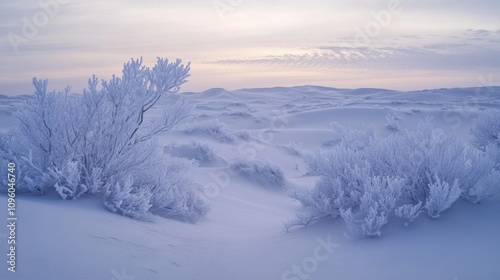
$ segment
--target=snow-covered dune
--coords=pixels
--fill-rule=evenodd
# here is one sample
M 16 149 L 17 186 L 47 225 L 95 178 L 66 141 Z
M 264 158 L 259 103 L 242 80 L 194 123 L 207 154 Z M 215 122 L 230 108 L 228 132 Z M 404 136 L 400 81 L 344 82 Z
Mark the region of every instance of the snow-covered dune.
M 331 279 L 353 280 L 364 279 L 401 279 L 416 280 L 473 279 L 490 280 L 500 279 L 500 199 L 498 195 L 478 205 L 459 201 L 436 220 L 423 215 L 406 228 L 399 219 L 391 219 L 380 238 L 353 240 L 345 237 L 346 225 L 340 220 L 325 219 L 313 224 L 286 232 L 282 224 L 302 210 L 301 204 L 289 198 L 289 191 L 312 189 L 317 179 L 309 173 L 303 158 L 297 153 L 328 148 L 327 142 L 335 136 L 330 124 L 335 122 L 355 128 L 370 126 L 381 138 L 397 132 L 386 127 L 386 115 L 395 114 L 400 120 L 401 130 L 415 128 L 421 120 L 431 116 L 436 127 L 448 134 L 456 135 L 465 143 L 470 142 L 469 129 L 474 118 L 486 108 L 500 108 L 499 87 L 494 95 L 474 88 L 432 90 L 417 92 L 403 92 L 380 89 L 341 89 L 311 86 L 244 89 L 232 91 L 217 88 L 198 93 L 181 94 L 197 106 L 198 116 L 178 126 L 170 133 L 162 134 L 159 140 L 171 156 L 199 160 L 200 164 L 191 170 L 190 177 L 207 191 L 211 205 L 211 211 L 195 224 L 157 217 L 151 222 L 133 220 L 107 211 L 99 198 L 83 197 L 74 201 L 61 200 L 54 192 L 45 196 L 21 195 L 17 198 L 18 217 L 17 272 L 12 274 L 6 269 L 7 238 L 5 229 L 0 230 L 0 250 L 3 262 L 0 272 L 0 279 L 24 280 L 125 279 L 145 280 L 258 279 L 266 280 Z M 231 169 L 231 163 L 242 158 L 261 158 L 283 169 L 284 185 L 279 188 L 268 188 Z M 0 131 L 17 123 L 11 115 L 22 99 L 0 96 Z M 0 216 L 7 217 L 7 196 L 0 193 Z M 209 122 L 218 129 L 205 130 L 195 125 L 204 122 Z M 170 99 L 164 98 L 156 107 L 157 112 Z

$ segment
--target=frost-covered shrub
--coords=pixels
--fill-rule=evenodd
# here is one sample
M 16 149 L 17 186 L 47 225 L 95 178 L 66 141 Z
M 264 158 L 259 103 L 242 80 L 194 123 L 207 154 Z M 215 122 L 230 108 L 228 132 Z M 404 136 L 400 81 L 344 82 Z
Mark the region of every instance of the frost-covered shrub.
M 338 144 L 340 141 L 339 139 L 335 139 L 331 138 L 333 139 L 327 139 L 322 141 L 321 146 L 326 147 L 332 147 Z
M 182 219 L 192 222 L 197 220 L 208 212 L 209 208 L 209 202 L 203 194 L 201 188 L 187 177 L 187 173 L 192 166 L 194 162 L 180 158 L 167 158 L 163 171 L 167 176 L 163 176 L 161 183 L 151 187 L 153 195 L 151 199 L 151 212 L 161 216 Z
M 390 130 L 397 131 L 399 131 L 401 128 L 401 122 L 400 124 L 401 119 L 397 114 L 391 113 L 385 117 L 386 121 L 386 123 L 385 127 Z
M 500 171 L 500 147 L 494 144 L 490 144 L 486 147 L 485 152 L 487 156 L 495 163 L 495 169 Z
M 473 122 L 472 126 L 470 131 L 473 137 L 472 144 L 477 148 L 485 151 L 488 146 L 492 144 L 496 145 L 500 148 L 500 110 L 491 110 L 483 113 Z
M 121 183 L 116 181 L 112 184 L 107 184 L 105 189 L 104 198 L 104 204 L 106 208 L 112 212 L 116 212 L 124 216 L 136 219 L 148 219 L 150 216 L 149 210 L 151 206 L 150 202 L 152 194 L 149 188 L 138 188 L 134 187 L 134 180 L 131 175 Z
M 255 116 L 252 113 L 247 110 L 232 110 L 224 114 L 228 116 L 239 117 L 245 117 L 252 118 Z
M 353 214 L 352 209 L 350 208 L 346 210 L 341 209 L 341 216 L 344 220 L 347 226 L 348 231 L 346 235 L 353 238 L 361 238 L 369 236 L 380 236 L 381 232 L 380 230 L 388 221 L 388 213 L 381 211 L 379 206 L 377 202 L 370 199 L 367 204 L 362 205 L 367 205 L 365 209 L 359 212 L 358 215 Z
M 48 172 L 55 182 L 54 187 L 59 194 L 63 199 L 70 198 L 75 199 L 89 190 L 85 185 L 80 183 L 81 174 L 80 173 L 81 168 L 79 161 L 72 161 L 68 160 L 62 164 L 61 169 L 56 166 L 48 168 Z
M 189 124 L 185 126 L 184 130 L 186 133 L 205 132 L 215 137 L 219 141 L 225 143 L 230 143 L 235 141 L 235 137 L 226 127 L 225 123 L 221 122 L 217 119 L 214 119 L 201 122 L 194 122 Z
M 452 203 L 453 203 L 459 198 L 461 194 L 461 190 L 458 186 L 458 179 L 451 185 L 448 183 L 443 181 L 437 176 L 435 176 L 435 181 L 431 184 L 429 184 L 429 194 L 425 203 L 424 207 L 427 211 L 428 215 L 434 218 L 439 217 L 440 213 L 445 210 L 451 207 Z
M 316 148 L 312 153 L 306 151 L 302 156 L 304 160 L 304 161 L 308 167 L 308 175 L 312 175 L 314 176 L 319 175 L 320 170 L 321 166 L 320 165 L 322 164 L 321 159 L 319 156 L 321 154 L 321 150 Z
M 285 179 L 284 174 L 280 167 L 273 164 L 262 158 L 250 160 L 244 159 L 237 159 L 232 162 L 230 167 L 234 173 L 240 174 L 246 177 L 251 180 L 256 182 L 263 186 L 268 187 L 283 187 L 285 183 Z
M 294 218 L 287 221 L 285 221 L 283 225 L 286 232 L 290 232 L 289 231 L 292 227 L 301 226 L 307 226 L 307 225 L 321 217 L 314 216 L 309 213 L 297 213 Z
M 399 178 L 381 177 L 366 177 L 363 183 L 363 194 L 360 199 L 359 204 L 355 208 L 351 207 L 346 209 L 339 204 L 340 214 L 347 225 L 349 235 L 357 238 L 369 236 L 380 236 L 382 227 L 388 222 L 390 215 L 398 202 L 402 187 L 403 180 Z
M 410 204 L 406 204 L 402 205 L 395 209 L 395 215 L 400 218 L 404 220 L 405 227 L 406 226 L 407 226 L 414 221 L 413 220 L 417 218 L 422 211 L 422 203 L 421 201 L 414 205 Z
M 289 154 L 293 156 L 302 156 L 304 152 L 302 146 L 302 144 L 298 144 L 294 142 L 290 142 L 286 145 L 282 146 L 283 149 Z
M 212 149 L 210 145 L 194 141 L 192 141 L 190 145 L 194 150 L 194 153 L 195 159 L 201 162 L 206 162 L 213 161 L 215 158 L 215 154 Z
M 343 126 L 338 123 L 332 123 L 331 126 L 334 137 L 333 139 L 337 139 L 339 144 L 341 143 L 343 146 L 352 150 L 357 151 L 363 150 L 375 139 L 375 134 L 372 128 L 365 126 L 361 129 L 353 129 Z
M 370 146 L 374 139 L 375 135 L 372 129 L 367 127 L 363 129 L 353 129 L 347 128 L 337 123 L 332 123 L 331 126 L 333 131 L 334 137 L 323 142 L 323 146 L 327 142 L 329 147 L 334 148 L 329 151 L 324 151 L 317 149 L 312 153 L 303 152 L 303 156 L 304 160 L 308 166 L 310 175 L 322 175 L 325 171 L 323 164 L 326 161 L 325 156 L 331 154 L 340 153 L 343 158 L 360 155 L 359 151 L 363 151 L 366 147 Z
M 471 129 L 471 133 L 473 137 L 472 144 L 478 149 L 485 152 L 489 157 L 491 159 L 495 162 L 497 170 L 500 170 L 500 110 L 491 110 L 483 113 L 473 122 Z
M 496 173 L 494 170 L 495 164 L 491 159 L 491 155 L 481 151 L 470 148 L 465 150 L 464 163 L 462 167 L 461 173 L 456 176 L 459 180 L 460 185 L 458 186 L 462 189 L 462 193 L 461 197 L 468 201 L 475 203 L 478 203 L 483 200 L 492 196 L 499 188 L 495 189 L 495 184 L 490 182 L 488 178 L 494 178 Z
M 320 177 L 316 184 L 314 189 L 304 194 L 292 193 L 292 197 L 300 201 L 306 208 L 310 208 L 319 215 L 330 215 L 336 218 L 340 213 L 340 208 L 346 209 L 355 207 L 359 205 L 363 194 L 364 194 L 365 182 L 370 176 L 371 171 L 369 166 L 358 157 L 359 153 L 356 153 L 351 150 L 338 149 L 331 152 L 316 151 L 316 162 L 319 163 L 316 167 L 320 168 L 317 172 Z M 333 155 L 334 152 L 338 160 L 330 162 L 327 158 Z
M 251 137 L 250 133 L 247 131 L 238 131 L 240 132 L 236 132 L 235 135 L 241 139 L 245 141 L 249 141 Z
M 203 163 L 213 161 L 216 157 L 214 152 L 212 148 L 209 144 L 196 141 L 192 140 L 189 144 L 183 144 L 179 145 L 174 143 L 163 147 L 163 152 L 174 157 L 181 158 L 185 158 L 189 159 L 194 160 L 198 163 Z
M 404 200 L 412 204 L 425 200 L 429 194 L 428 184 L 433 183 L 432 177 L 436 175 L 441 179 L 451 184 L 458 178 L 460 187 L 464 193 L 478 182 L 480 178 L 491 172 L 491 166 L 483 155 L 471 152 L 453 136 L 436 134 L 433 125 L 428 120 L 421 123 L 415 131 L 405 131 L 396 135 L 392 135 L 384 139 L 377 139 L 367 151 L 366 157 L 377 175 L 397 176 L 406 179 L 405 187 L 402 195 Z
M 314 188 L 306 193 L 292 193 L 291 196 L 299 201 L 309 212 L 309 217 L 342 217 L 346 222 L 351 235 L 361 236 L 380 235 L 380 229 L 386 222 L 392 210 L 408 224 L 417 217 L 424 206 L 431 216 L 436 216 L 451 205 L 460 196 L 472 202 L 477 202 L 491 196 L 492 183 L 498 175 L 491 160 L 483 153 L 466 147 L 450 135 L 444 135 L 434 128 L 431 122 L 428 120 L 421 123 L 416 130 L 402 132 L 383 138 L 376 137 L 372 131 L 351 130 L 335 125 L 334 129 L 339 142 L 329 150 L 316 149 L 314 153 L 305 154 L 304 158 L 309 167 L 311 174 L 319 176 Z M 398 186 L 390 189 L 386 186 Z M 372 191 L 375 185 L 377 192 Z M 392 207 L 381 207 L 386 204 Z
M 184 98 L 174 98 L 165 107 L 160 118 L 151 118 L 148 114 L 163 94 L 176 93 L 182 84 L 186 82 L 190 68 L 181 64 L 180 60 L 171 63 L 165 59 L 158 58 L 156 65 L 152 68 L 142 66 L 142 60 L 133 60 L 125 64 L 121 78 L 114 75 L 111 80 L 102 82 L 100 86 L 96 77 L 92 77 L 82 95 L 71 95 L 68 88 L 62 92 L 47 92 L 47 81 L 33 79 L 35 94 L 16 115 L 19 120 L 20 125 L 0 137 L 0 158 L 5 161 L 14 160 L 18 166 L 18 182 L 23 191 L 43 193 L 53 190 L 57 191 L 63 199 L 75 199 L 84 194 L 103 196 L 107 209 L 134 218 L 143 217 L 147 211 L 160 209 L 170 213 L 181 213 L 189 217 L 193 214 L 178 208 L 190 203 L 168 203 L 164 201 L 183 200 L 185 196 L 194 201 L 202 200 L 202 194 L 180 184 L 173 186 L 168 182 L 188 182 L 185 168 L 173 173 L 169 169 L 175 169 L 179 162 L 174 163 L 160 152 L 154 136 L 169 131 L 180 122 L 192 115 L 194 106 Z M 158 195 L 167 193 L 170 197 Z
M 478 203 L 485 199 L 489 198 L 493 196 L 499 192 L 500 188 L 500 171 L 494 170 L 488 173 L 485 173 L 485 176 L 480 178 L 477 183 L 472 186 L 471 188 L 463 190 L 462 194 L 462 198 L 463 198 L 473 203 Z
M 324 140 L 321 145 L 325 147 L 335 147 L 341 143 L 350 147 L 351 149 L 356 150 L 363 149 L 363 147 L 369 143 L 375 135 L 374 134 L 373 129 L 365 126 L 363 129 L 353 129 L 345 127 L 336 122 L 330 124 L 333 133 L 333 137 L 329 139 Z

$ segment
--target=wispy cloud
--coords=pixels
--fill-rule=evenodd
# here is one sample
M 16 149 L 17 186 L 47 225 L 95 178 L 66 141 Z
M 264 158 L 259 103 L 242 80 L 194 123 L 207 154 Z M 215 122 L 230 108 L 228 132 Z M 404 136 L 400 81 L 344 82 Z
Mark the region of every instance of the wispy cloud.
M 398 70 L 433 69 L 453 70 L 500 67 L 500 61 L 494 58 L 500 57 L 500 49 L 484 46 L 476 47 L 469 42 L 457 42 L 455 43 L 436 43 L 428 44 L 417 47 L 402 46 L 398 47 L 365 47 L 330 45 L 319 46 L 312 48 L 299 48 L 296 52 L 276 55 L 267 55 L 236 59 L 220 59 L 207 62 L 211 64 L 230 65 L 240 65 L 254 67 L 281 69 L 344 69 L 375 70 L 379 69 Z M 476 32 L 472 34 L 494 34 L 490 31 Z

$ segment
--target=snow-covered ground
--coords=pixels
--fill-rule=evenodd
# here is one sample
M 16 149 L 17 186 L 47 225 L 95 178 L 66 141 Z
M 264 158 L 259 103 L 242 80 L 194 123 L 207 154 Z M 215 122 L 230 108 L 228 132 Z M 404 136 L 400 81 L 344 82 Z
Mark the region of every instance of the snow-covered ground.
M 384 229 L 381 238 L 354 240 L 344 237 L 345 225 L 341 220 L 324 220 L 306 227 L 285 232 L 282 224 L 302 210 L 300 203 L 289 198 L 288 191 L 312 189 L 317 178 L 309 175 L 303 159 L 284 147 L 295 147 L 301 150 L 311 151 L 333 137 L 330 123 L 335 122 L 355 128 L 369 125 L 382 137 L 396 132 L 386 128 L 386 116 L 392 112 L 400 117 L 401 129 L 414 129 L 420 120 L 430 116 L 437 127 L 447 134 L 454 134 L 465 142 L 470 141 L 469 131 L 472 120 L 485 108 L 500 108 L 499 88 L 442 89 L 413 92 L 402 92 L 377 89 L 339 89 L 309 86 L 286 88 L 246 89 L 234 91 L 211 89 L 204 92 L 181 94 L 197 105 L 198 116 L 190 122 L 210 122 L 224 132 L 224 136 L 194 129 L 188 134 L 184 124 L 159 139 L 173 156 L 196 157 L 191 141 L 195 141 L 211 147 L 214 154 L 212 160 L 203 160 L 191 171 L 192 179 L 209 191 L 211 211 L 195 224 L 157 217 L 153 222 L 137 221 L 108 212 L 97 198 L 83 197 L 75 201 L 65 201 L 53 193 L 41 197 L 26 195 L 18 197 L 17 273 L 8 272 L 6 262 L 7 247 L 5 229 L 0 230 L 0 250 L 3 260 L 0 269 L 0 279 L 31 280 L 109 279 L 120 280 L 260 279 L 264 280 L 281 279 L 348 279 L 488 280 L 500 279 L 500 200 L 497 196 L 478 205 L 460 201 L 435 220 L 423 214 L 407 228 L 400 220 L 392 219 Z M 233 160 L 250 157 L 264 158 L 283 169 L 286 182 L 282 188 L 266 188 L 250 178 L 231 172 L 230 166 Z M 0 97 L 0 129 L 4 130 L 15 123 L 11 113 L 23 98 Z M 0 194 L 0 217 L 7 217 L 7 195 Z

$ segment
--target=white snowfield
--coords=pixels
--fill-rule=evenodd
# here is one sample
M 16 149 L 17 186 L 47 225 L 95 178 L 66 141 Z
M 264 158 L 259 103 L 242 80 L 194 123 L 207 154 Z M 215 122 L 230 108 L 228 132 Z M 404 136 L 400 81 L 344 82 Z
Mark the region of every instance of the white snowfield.
M 355 128 L 371 127 L 382 137 L 408 129 L 415 129 L 421 120 L 432 117 L 435 125 L 442 133 L 455 135 L 465 143 L 471 140 L 469 133 L 472 121 L 485 109 L 500 108 L 500 88 L 464 88 L 403 92 L 378 89 L 340 89 L 312 86 L 234 90 L 212 89 L 199 93 L 181 93 L 197 106 L 198 116 L 183 123 L 171 132 L 162 134 L 159 140 L 173 156 L 195 158 L 200 164 L 191 170 L 191 179 L 206 189 L 211 205 L 210 211 L 195 224 L 157 217 L 151 222 L 134 220 L 106 211 L 101 198 L 83 196 L 77 200 L 62 200 L 55 191 L 44 196 L 18 195 L 16 199 L 17 221 L 16 273 L 7 271 L 7 194 L 0 194 L 0 215 L 4 220 L 0 232 L 0 279 L 11 280 L 110 280 L 303 280 L 307 279 L 372 280 L 500 280 L 500 199 L 498 195 L 477 205 L 460 200 L 434 220 L 424 213 L 406 228 L 402 220 L 392 217 L 382 231 L 381 237 L 353 240 L 345 237 L 346 226 L 341 219 L 324 219 L 304 227 L 296 227 L 286 232 L 282 224 L 304 210 L 300 203 L 290 198 L 288 192 L 312 189 L 318 177 L 309 175 L 307 167 L 300 154 L 317 148 L 326 149 L 334 135 L 330 125 L 334 122 Z M 0 129 L 4 130 L 16 123 L 11 113 L 24 97 L 0 97 Z M 249 175 L 255 167 L 244 163 L 249 160 L 266 160 L 273 175 L 280 176 L 270 167 L 277 166 L 282 170 L 283 181 Z M 170 101 L 169 96 L 165 96 L 154 111 Z M 6 166 L 0 168 L 2 176 L 8 171 Z

